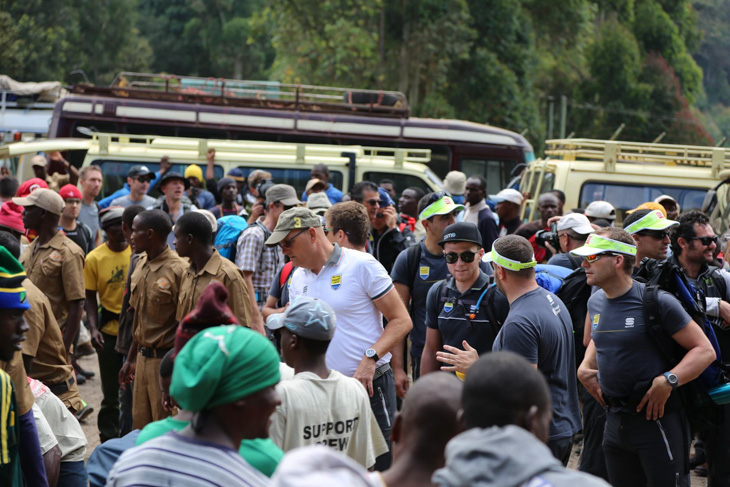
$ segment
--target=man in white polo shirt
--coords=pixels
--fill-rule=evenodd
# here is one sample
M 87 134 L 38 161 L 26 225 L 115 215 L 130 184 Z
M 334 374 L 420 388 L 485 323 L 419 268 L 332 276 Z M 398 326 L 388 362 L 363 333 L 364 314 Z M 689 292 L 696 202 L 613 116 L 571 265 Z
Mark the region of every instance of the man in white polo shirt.
M 284 254 L 289 257 L 297 269 L 293 274 L 289 290 L 291 303 L 301 296 L 315 297 L 329 304 L 335 310 L 338 325 L 326 355 L 327 367 L 359 380 L 366 388 L 370 397 L 370 403 L 384 437 L 389 439 L 396 408 L 394 375 L 390 365 L 390 352 L 406 335 L 412 327 L 410 316 L 399 297 L 385 268 L 369 254 L 339 247 L 330 243 L 325 235 L 320 218 L 307 208 L 293 208 L 281 214 L 275 230 L 266 242 L 267 245 L 281 245 Z M 388 453 L 378 457 L 375 466 L 376 470 L 387 469 L 392 458 Z M 385 329 L 382 324 L 383 315 L 389 323 Z

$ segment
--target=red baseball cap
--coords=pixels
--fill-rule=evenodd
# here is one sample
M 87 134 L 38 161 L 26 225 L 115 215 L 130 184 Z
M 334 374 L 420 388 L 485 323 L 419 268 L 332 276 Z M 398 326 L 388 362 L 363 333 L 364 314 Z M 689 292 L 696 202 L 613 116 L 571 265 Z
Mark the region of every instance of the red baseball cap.
M 69 199 L 82 199 L 82 195 L 80 191 L 76 186 L 71 184 L 68 184 L 60 188 L 59 194 L 64 200 Z
M 16 195 L 18 197 L 25 197 L 29 195 L 33 190 L 40 188 L 48 189 L 48 185 L 43 179 L 37 178 L 31 178 L 20 185 Z
M 6 227 L 16 231 L 22 234 L 25 234 L 25 229 L 22 218 L 22 214 L 23 208 L 9 201 L 10 202 L 4 202 L 0 208 L 0 227 Z

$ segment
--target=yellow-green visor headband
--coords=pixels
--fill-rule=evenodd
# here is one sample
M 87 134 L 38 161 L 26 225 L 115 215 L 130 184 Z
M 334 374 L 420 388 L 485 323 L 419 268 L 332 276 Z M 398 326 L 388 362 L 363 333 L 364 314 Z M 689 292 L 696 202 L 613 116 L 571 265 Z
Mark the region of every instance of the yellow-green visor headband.
M 419 221 L 424 220 L 436 215 L 444 215 L 449 214 L 455 211 L 459 211 L 464 210 L 464 205 L 456 204 L 449 193 L 445 193 L 445 195 L 429 205 L 419 214 Z M 438 198 L 438 192 L 436 196 Z
M 654 210 L 644 216 L 623 229 L 632 235 L 644 230 L 664 230 L 672 226 L 680 224 L 676 221 L 667 219 L 660 210 Z
M 603 236 L 593 234 L 589 236 L 584 245 L 575 249 L 570 252 L 573 255 L 583 257 L 605 253 L 609 252 L 635 256 L 636 254 L 636 246 L 617 241 Z
M 484 262 L 497 264 L 498 265 L 509 270 L 518 271 L 535 267 L 537 264 L 533 254 L 531 261 L 523 263 L 503 256 L 498 253 L 493 244 L 492 250 L 488 253 L 486 253 L 482 259 Z

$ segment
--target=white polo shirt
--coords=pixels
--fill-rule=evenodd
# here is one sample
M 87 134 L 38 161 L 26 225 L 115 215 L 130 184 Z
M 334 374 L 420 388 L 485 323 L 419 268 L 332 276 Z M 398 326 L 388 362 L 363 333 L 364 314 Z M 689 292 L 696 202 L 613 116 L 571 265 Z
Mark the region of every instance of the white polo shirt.
M 353 376 L 366 351 L 374 345 L 383 333 L 383 318 L 374 301 L 381 297 L 393 287 L 392 280 L 383 266 L 371 254 L 341 247 L 335 244 L 333 253 L 318 274 L 300 267 L 293 274 L 289 288 L 290 303 L 300 296 L 314 297 L 324 301 L 332 307 L 336 315 L 336 330 L 327 352 L 326 359 L 327 366 L 349 377 Z M 377 362 L 378 367 L 390 362 L 391 353 L 388 353 Z

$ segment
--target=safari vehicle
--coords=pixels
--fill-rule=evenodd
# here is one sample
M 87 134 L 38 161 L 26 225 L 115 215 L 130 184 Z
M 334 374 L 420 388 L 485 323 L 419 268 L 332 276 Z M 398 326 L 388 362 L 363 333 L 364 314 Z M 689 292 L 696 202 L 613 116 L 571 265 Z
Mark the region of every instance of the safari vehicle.
M 621 222 L 626 211 L 664 194 L 672 196 L 679 204 L 682 211 L 701 210 L 707 193 L 718 184 L 722 171 L 730 170 L 730 150 L 725 148 L 581 139 L 560 139 L 546 141 L 546 158 L 533 161 L 524 172 L 520 184 L 520 189 L 527 197 L 522 217 L 531 220 L 535 218 L 536 200 L 539 195 L 553 189 L 563 190 L 566 196 L 565 210 L 586 207 L 591 201 L 602 200 L 610 202 L 617 209 L 617 221 Z
M 152 170 L 158 170 L 161 157 L 168 156 L 173 165 L 172 170 L 183 173 L 188 164 L 197 164 L 205 169 L 208 149 L 215 148 L 215 176 L 218 180 L 234 168 L 241 168 L 246 176 L 255 169 L 264 169 L 271 172 L 275 182 L 293 185 L 301 194 L 310 178 L 312 167 L 317 164 L 327 164 L 331 175 L 330 183 L 346 191 L 356 182 L 363 180 L 379 181 L 384 178 L 392 179 L 400 190 L 415 185 L 429 191 L 438 191 L 443 183 L 427 166 L 430 156 L 429 149 L 400 149 L 354 146 L 338 146 L 317 144 L 246 141 L 98 133 L 92 133 L 90 139 L 70 138 L 11 143 L 0 147 L 0 160 L 6 159 L 12 172 L 22 181 L 34 176 L 30 162 L 31 157 L 40 152 L 61 151 L 69 161 L 75 161 L 78 166 L 98 165 L 102 168 L 103 180 L 102 197 L 110 194 L 123 186 L 129 169 L 135 164 L 145 164 Z
M 87 131 L 216 139 L 246 140 L 350 146 L 354 145 L 431 150 L 428 166 L 442 178 L 449 170 L 459 170 L 471 175 L 481 174 L 488 179 L 488 191 L 493 194 L 506 186 L 515 167 L 535 159 L 533 148 L 522 135 L 508 130 L 470 121 L 413 117 L 405 94 L 395 91 L 367 90 L 321 86 L 284 84 L 274 81 L 257 81 L 188 77 L 171 75 L 123 72 L 117 75 L 109 87 L 83 83 L 72 86 L 70 94 L 56 103 L 49 138 L 82 137 Z

